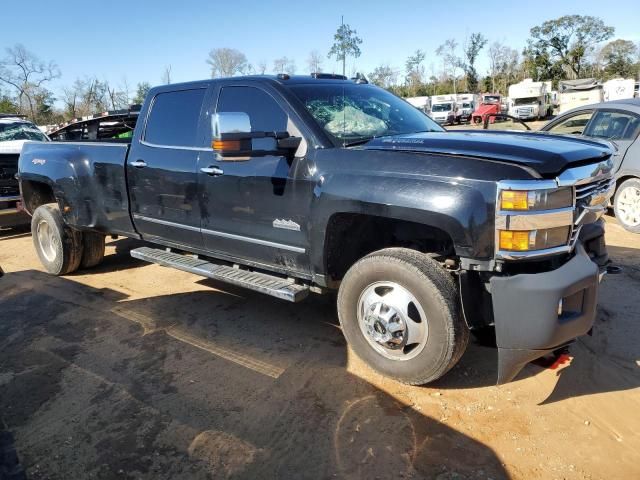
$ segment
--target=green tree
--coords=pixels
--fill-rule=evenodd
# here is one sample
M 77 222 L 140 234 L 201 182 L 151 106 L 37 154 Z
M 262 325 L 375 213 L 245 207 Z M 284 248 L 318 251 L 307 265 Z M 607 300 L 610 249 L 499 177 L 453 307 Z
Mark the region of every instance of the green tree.
M 487 43 L 487 39 L 479 32 L 477 33 L 472 33 L 465 47 L 464 52 L 466 59 L 464 67 L 467 78 L 467 87 L 469 91 L 474 93 L 478 92 L 479 83 L 478 76 L 475 66 L 476 60 L 480 52 Z
M 147 82 L 142 82 L 137 84 L 136 93 L 133 100 L 133 104 L 142 104 L 146 98 L 147 94 L 151 88 L 151 85 Z
M 342 62 L 342 74 L 346 75 L 346 58 L 349 56 L 356 58 L 360 57 L 361 53 L 359 45 L 362 44 L 362 39 L 357 36 L 357 31 L 353 29 L 347 24 L 342 23 L 338 28 L 334 36 L 334 42 L 328 54 L 328 58 L 334 57 L 337 61 Z
M 634 63 L 637 52 L 637 49 L 634 43 L 628 40 L 618 39 L 607 43 L 602 49 L 600 53 L 604 63 L 605 72 L 611 77 L 635 77 L 638 72 L 638 66 Z
M 20 110 L 18 104 L 14 99 L 4 92 L 0 91 L 0 113 L 16 113 Z
M 530 30 L 530 37 L 525 55 L 532 58 L 533 63 L 551 70 L 547 65 L 559 65 L 568 69 L 575 77 L 579 78 L 585 66 L 587 56 L 595 47 L 598 43 L 610 39 L 614 33 L 614 28 L 604 24 L 603 20 L 594 16 L 567 15 L 556 19 L 545 21 L 542 25 L 534 27 Z

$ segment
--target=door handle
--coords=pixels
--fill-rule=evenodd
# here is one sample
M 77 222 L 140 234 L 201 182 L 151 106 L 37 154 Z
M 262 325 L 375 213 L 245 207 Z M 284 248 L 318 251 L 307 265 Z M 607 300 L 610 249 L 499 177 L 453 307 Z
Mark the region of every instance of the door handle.
M 211 166 L 209 167 L 204 167 L 200 169 L 201 172 L 211 176 L 216 176 L 214 177 L 220 176 L 224 174 L 223 170 L 217 167 Z
M 135 160 L 137 161 L 130 162 L 130 165 L 137 168 L 142 168 L 147 166 L 147 163 L 143 160 Z

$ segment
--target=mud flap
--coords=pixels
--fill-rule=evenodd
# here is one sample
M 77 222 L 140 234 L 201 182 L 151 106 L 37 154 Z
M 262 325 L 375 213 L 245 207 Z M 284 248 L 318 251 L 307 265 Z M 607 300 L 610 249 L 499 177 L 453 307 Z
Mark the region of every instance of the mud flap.
M 599 270 L 597 265 L 590 259 L 581 243 L 578 243 L 574 257 L 560 268 L 549 272 L 533 274 L 522 274 L 509 277 L 494 277 L 490 280 L 498 353 L 498 384 L 510 383 L 527 363 L 545 355 L 589 331 L 595 319 L 599 280 Z

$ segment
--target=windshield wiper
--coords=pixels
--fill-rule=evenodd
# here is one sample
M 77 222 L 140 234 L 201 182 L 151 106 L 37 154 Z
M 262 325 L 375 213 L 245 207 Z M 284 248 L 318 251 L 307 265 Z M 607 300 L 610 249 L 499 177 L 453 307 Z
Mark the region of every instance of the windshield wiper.
M 349 142 L 343 142 L 343 147 L 350 147 L 365 144 L 374 139 L 380 137 L 372 136 L 370 137 L 363 138 Z

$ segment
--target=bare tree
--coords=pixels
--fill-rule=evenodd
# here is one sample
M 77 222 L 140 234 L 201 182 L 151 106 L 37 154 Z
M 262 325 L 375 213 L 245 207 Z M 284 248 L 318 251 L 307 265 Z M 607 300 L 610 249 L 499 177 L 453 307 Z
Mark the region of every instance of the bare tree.
M 236 49 L 228 48 L 219 48 L 211 50 L 206 61 L 211 67 L 211 72 L 212 78 L 231 77 L 240 74 L 245 74 L 250 68 L 248 61 L 245 54 Z
M 263 75 L 266 73 L 267 67 L 267 62 L 263 60 L 259 61 L 256 68 L 256 72 L 261 75 Z
M 171 84 L 171 75 L 172 67 L 169 63 L 165 68 L 163 72 L 162 78 L 161 80 L 163 84 Z
M 453 39 L 448 39 L 436 49 L 436 54 L 442 58 L 443 62 L 443 70 L 445 77 L 450 75 L 452 79 L 453 83 L 454 94 L 457 94 L 456 82 L 457 70 L 463 63 L 460 57 L 456 56 L 456 50 L 459 44 Z
M 395 84 L 398 76 L 398 72 L 393 70 L 388 64 L 384 64 L 375 68 L 374 71 L 369 74 L 369 79 L 371 83 L 384 88 L 389 88 Z
M 274 72 L 277 74 L 282 73 L 294 74 L 296 69 L 295 61 L 285 56 L 274 60 L 273 65 Z
M 323 64 L 322 56 L 318 50 L 312 50 L 309 54 L 307 61 L 307 65 L 310 73 L 314 73 L 321 72 L 322 68 L 322 62 Z
M 20 109 L 24 112 L 27 111 L 32 120 L 37 120 L 38 104 L 38 98 L 43 98 L 44 84 L 60 76 L 59 70 L 55 63 L 41 61 L 37 56 L 30 52 L 21 43 L 12 47 L 6 49 L 6 57 L 0 61 L 0 81 L 15 89 Z
M 488 51 L 490 72 L 492 85 L 492 92 L 496 92 L 496 78 L 500 64 L 504 55 L 504 52 L 506 48 L 502 43 L 498 41 L 494 41 L 490 46 Z

